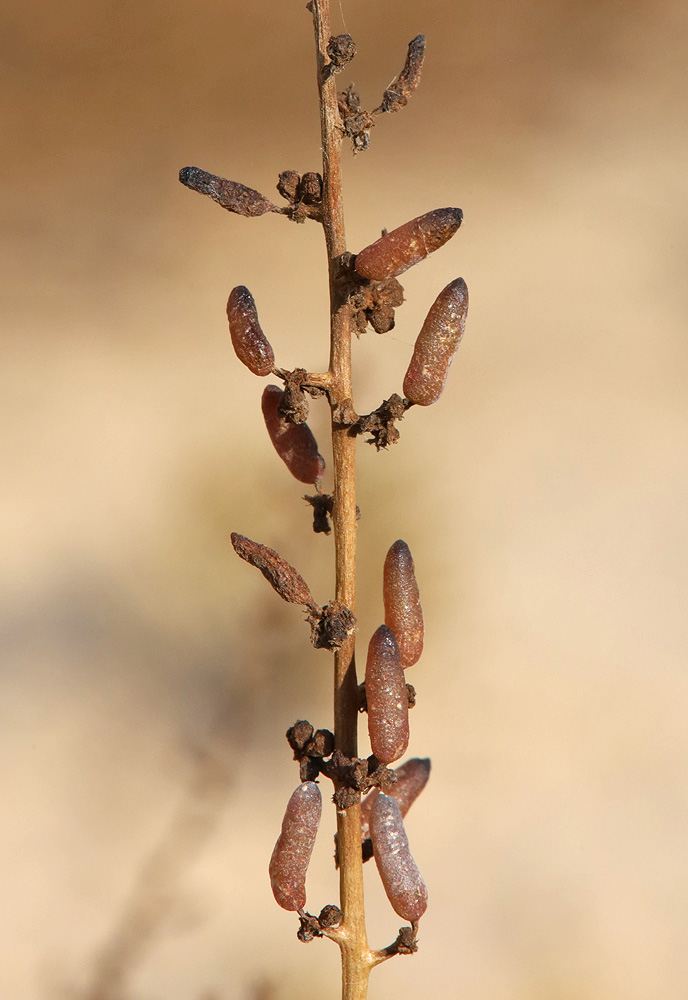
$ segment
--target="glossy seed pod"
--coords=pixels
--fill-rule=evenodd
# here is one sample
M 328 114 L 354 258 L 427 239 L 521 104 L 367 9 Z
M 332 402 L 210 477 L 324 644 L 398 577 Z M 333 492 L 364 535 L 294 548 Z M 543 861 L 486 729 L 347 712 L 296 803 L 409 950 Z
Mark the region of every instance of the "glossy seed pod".
M 408 545 L 402 540 L 397 540 L 390 548 L 385 559 L 383 575 L 383 596 L 385 612 L 385 623 L 394 633 L 399 647 L 402 665 L 406 668 L 416 663 L 422 654 L 424 637 L 424 623 L 413 559 Z
M 370 833 L 373 844 L 375 861 L 387 896 L 395 912 L 401 917 L 413 923 L 419 920 L 427 908 L 428 895 L 426 886 L 411 854 L 399 805 L 391 796 L 382 793 L 375 799 L 370 818 Z
M 284 420 L 277 411 L 283 392 L 277 385 L 269 385 L 264 390 L 261 403 L 265 423 L 271 440 L 278 454 L 294 477 L 302 483 L 312 484 L 323 475 L 325 468 L 325 461 L 318 451 L 317 443 L 309 427 L 305 423 L 295 424 Z
M 259 323 L 255 302 L 249 289 L 244 286 L 237 286 L 231 290 L 227 305 L 227 314 L 231 339 L 237 357 L 250 371 L 259 376 L 268 375 L 273 369 L 275 362 L 273 349 L 264 334 Z
M 416 341 L 413 355 L 405 376 L 403 390 L 406 397 L 414 403 L 424 406 L 435 403 L 442 393 L 451 363 L 464 333 L 468 304 L 468 289 L 463 278 L 457 278 L 444 288 L 431 307 Z
M 269 865 L 269 873 L 273 893 L 278 904 L 283 908 L 291 911 L 302 910 L 306 903 L 305 879 L 322 813 L 322 797 L 318 785 L 311 781 L 305 781 L 295 790 L 288 803 L 283 820 L 281 832 L 273 851 Z
M 397 276 L 425 258 L 446 243 L 454 234 L 461 224 L 463 216 L 461 209 L 455 208 L 441 208 L 409 221 L 400 227 L 384 235 L 378 240 L 365 248 L 356 256 L 354 266 L 358 274 L 365 278 L 377 281 Z
M 396 776 L 396 782 L 386 789 L 386 794 L 395 799 L 399 806 L 402 817 L 406 816 L 411 806 L 423 790 L 429 778 L 431 767 L 431 762 L 429 758 L 412 758 L 393 771 Z M 361 830 L 362 840 L 369 836 L 369 824 L 371 812 L 376 799 L 381 792 L 379 788 L 375 788 L 361 801 Z
M 397 642 L 393 632 L 385 625 L 381 625 L 373 635 L 369 643 L 365 679 L 369 737 L 372 751 L 381 762 L 387 765 L 400 758 L 406 750 L 409 739 L 408 698 L 404 673 Z

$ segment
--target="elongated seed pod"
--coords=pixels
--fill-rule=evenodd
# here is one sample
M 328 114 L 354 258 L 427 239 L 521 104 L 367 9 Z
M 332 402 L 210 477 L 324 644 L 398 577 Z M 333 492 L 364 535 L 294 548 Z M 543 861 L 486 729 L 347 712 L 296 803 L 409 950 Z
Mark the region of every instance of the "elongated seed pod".
M 274 550 L 260 543 L 254 541 L 234 531 L 231 535 L 232 545 L 238 555 L 243 559 L 258 568 L 274 589 L 286 602 L 303 605 L 313 610 L 318 610 L 308 586 L 298 571 Z
M 231 290 L 227 305 L 227 314 L 231 339 L 237 357 L 250 371 L 259 376 L 268 375 L 273 369 L 275 362 L 274 352 L 260 326 L 254 299 L 248 288 L 244 286 L 237 286 Z
M 375 861 L 387 896 L 395 912 L 404 919 L 414 922 L 418 921 L 427 908 L 428 895 L 426 886 L 411 854 L 399 805 L 391 796 L 382 793 L 375 799 L 370 818 L 370 833 L 373 844 Z
M 369 735 L 372 751 L 382 763 L 389 764 L 401 757 L 407 749 L 409 737 L 408 698 L 405 679 L 397 642 L 393 632 L 385 625 L 381 625 L 372 636 L 369 644 L 365 679 Z
M 399 806 L 402 817 L 406 816 L 410 808 L 425 787 L 429 778 L 431 767 L 431 762 L 429 758 L 412 758 L 394 770 L 397 781 L 386 789 L 386 794 L 395 799 Z M 369 836 L 369 825 L 371 812 L 376 799 L 381 792 L 379 788 L 375 788 L 361 801 L 361 830 L 362 840 Z
M 261 406 L 267 430 L 276 451 L 294 477 L 301 482 L 312 485 L 323 475 L 325 468 L 325 461 L 318 451 L 317 443 L 308 425 L 304 423 L 296 424 L 287 421 L 280 416 L 278 408 L 283 392 L 277 385 L 268 385 L 262 394 Z
M 182 168 L 179 174 L 180 182 L 191 189 L 211 198 L 228 211 L 247 217 L 254 217 L 277 210 L 276 206 L 259 192 L 242 184 L 212 174 L 198 167 L 191 166 Z
M 436 402 L 442 393 L 451 363 L 463 336 L 468 308 L 468 289 L 463 278 L 457 278 L 444 288 L 431 307 L 424 322 L 415 344 L 413 355 L 404 379 L 403 390 L 406 397 L 414 403 L 425 406 Z
M 385 90 L 381 104 L 374 112 L 395 112 L 406 106 L 408 99 L 419 85 L 425 50 L 425 36 L 419 34 L 409 43 L 407 55 L 403 69 L 390 86 Z
M 408 545 L 402 540 L 397 540 L 389 549 L 384 563 L 383 580 L 383 596 L 385 612 L 385 623 L 394 633 L 399 647 L 402 665 L 406 668 L 416 663 L 422 654 L 424 637 L 424 623 L 413 559 Z
M 397 276 L 426 257 L 446 243 L 454 234 L 461 224 L 463 216 L 461 209 L 455 208 L 441 208 L 414 219 L 386 234 L 372 244 L 363 249 L 355 258 L 355 269 L 362 277 L 377 281 Z
M 305 879 L 322 813 L 322 797 L 318 785 L 311 781 L 305 781 L 295 790 L 288 803 L 283 819 L 281 832 L 270 859 L 269 872 L 272 890 L 278 904 L 286 910 L 294 911 L 304 909 L 306 901 Z

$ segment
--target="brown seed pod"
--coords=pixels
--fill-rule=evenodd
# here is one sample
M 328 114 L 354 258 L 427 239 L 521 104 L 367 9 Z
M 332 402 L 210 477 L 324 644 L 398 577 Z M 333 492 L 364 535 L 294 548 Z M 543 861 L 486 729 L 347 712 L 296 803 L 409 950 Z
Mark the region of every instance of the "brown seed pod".
M 429 778 L 431 767 L 431 762 L 429 758 L 412 758 L 393 771 L 396 776 L 396 782 L 387 787 L 386 794 L 395 799 L 399 806 L 402 817 L 406 816 L 410 808 L 425 787 Z M 375 800 L 381 792 L 379 788 L 375 788 L 364 798 L 361 804 L 361 830 L 362 840 L 369 836 L 369 827 L 370 817 Z
M 463 278 L 457 278 L 444 288 L 431 307 L 416 341 L 413 355 L 404 379 L 403 388 L 405 396 L 413 403 L 424 406 L 429 405 L 437 401 L 442 393 L 451 363 L 463 336 L 468 308 L 468 289 Z
M 305 879 L 322 813 L 322 797 L 318 785 L 311 781 L 305 781 L 295 790 L 288 803 L 283 819 L 281 832 L 270 859 L 269 872 L 272 890 L 278 904 L 287 911 L 303 910 L 306 903 Z
M 391 796 L 382 793 L 375 799 L 370 818 L 370 833 L 373 844 L 375 861 L 387 896 L 395 912 L 404 919 L 414 923 L 418 921 L 427 908 L 428 895 L 426 886 L 411 854 L 399 805 Z
M 354 266 L 359 275 L 368 279 L 378 281 L 397 276 L 425 258 L 446 243 L 454 234 L 461 224 L 463 216 L 462 210 L 457 208 L 442 208 L 430 212 L 406 223 L 400 227 L 384 235 L 380 239 L 363 249 L 355 258 Z
M 419 85 L 425 50 L 425 38 L 422 34 L 415 37 L 409 44 L 404 67 L 392 84 L 385 90 L 381 104 L 374 112 L 395 112 L 406 106 L 408 99 Z
M 369 644 L 365 678 L 369 735 L 372 751 L 383 764 L 390 764 L 404 754 L 409 742 L 408 698 L 404 674 L 397 642 L 393 632 L 385 625 L 381 625 L 373 635 Z
M 228 211 L 247 217 L 257 217 L 278 208 L 259 192 L 240 183 L 228 180 L 191 165 L 182 169 L 179 174 L 180 182 L 191 189 L 211 198 Z
M 237 357 L 250 371 L 259 376 L 268 375 L 273 369 L 275 362 L 273 349 L 261 329 L 253 296 L 247 287 L 241 285 L 232 289 L 227 304 L 227 314 L 231 339 Z
M 316 612 L 321 611 L 314 601 L 308 585 L 298 572 L 274 550 L 233 531 L 231 535 L 231 542 L 237 554 L 243 559 L 260 570 L 276 592 L 288 603 L 301 604 Z
M 419 661 L 423 648 L 424 630 L 423 615 L 415 573 L 413 559 L 408 545 L 402 540 L 397 540 L 390 548 L 385 559 L 383 575 L 383 595 L 385 611 L 385 623 L 394 633 L 399 647 L 402 665 L 406 668 Z
M 287 421 L 280 416 L 278 409 L 284 392 L 277 385 L 268 385 L 262 394 L 261 406 L 267 430 L 276 451 L 294 477 L 302 483 L 313 484 L 322 477 L 325 469 L 325 461 L 318 451 L 317 443 L 309 427 L 305 423 L 295 424 Z

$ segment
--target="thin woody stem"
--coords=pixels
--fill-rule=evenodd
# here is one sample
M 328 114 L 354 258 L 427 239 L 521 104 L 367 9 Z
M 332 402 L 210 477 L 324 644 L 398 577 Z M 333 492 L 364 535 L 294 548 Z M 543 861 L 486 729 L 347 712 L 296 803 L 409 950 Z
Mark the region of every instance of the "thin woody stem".
M 334 467 L 334 503 L 332 517 L 334 531 L 336 570 L 336 599 L 355 612 L 356 508 L 355 483 L 355 439 L 337 419 L 337 406 L 352 398 L 351 373 L 351 341 L 352 317 L 349 304 L 341 295 L 338 282 L 338 259 L 345 251 L 341 174 L 341 126 L 334 77 L 323 81 L 323 68 L 327 61 L 326 48 L 330 35 L 329 0 L 312 0 L 309 5 L 314 21 L 323 160 L 323 186 L 322 219 L 327 247 L 331 309 L 330 394 Z M 359 799 L 357 803 L 337 813 L 340 872 L 340 904 L 343 915 L 340 944 L 342 959 L 342 1000 L 366 1000 L 369 973 L 373 963 L 365 928 Z M 334 655 L 334 730 L 336 747 L 348 756 L 357 755 L 358 688 L 355 665 L 355 641 L 352 635 Z

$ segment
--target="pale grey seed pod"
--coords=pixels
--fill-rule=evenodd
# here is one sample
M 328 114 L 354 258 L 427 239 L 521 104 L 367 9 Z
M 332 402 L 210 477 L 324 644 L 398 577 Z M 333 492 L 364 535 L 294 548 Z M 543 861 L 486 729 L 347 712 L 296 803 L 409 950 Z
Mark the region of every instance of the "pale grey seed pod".
M 381 793 L 374 802 L 370 819 L 370 831 L 376 864 L 387 896 L 395 912 L 401 917 L 413 923 L 417 922 L 426 910 L 428 899 L 427 888 L 410 852 L 399 805 L 393 797 Z
M 322 807 L 322 796 L 318 785 L 311 781 L 305 781 L 295 790 L 288 803 L 283 819 L 281 832 L 273 851 L 269 865 L 269 872 L 272 890 L 278 904 L 286 910 L 293 911 L 303 910 L 306 904 L 305 879 L 321 817 Z

